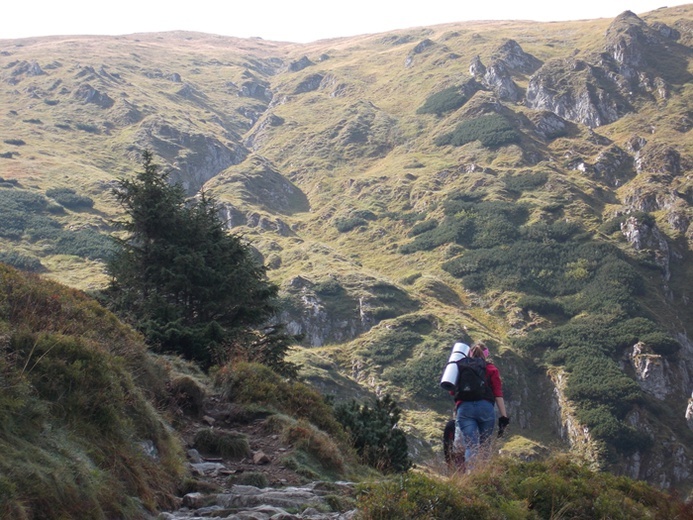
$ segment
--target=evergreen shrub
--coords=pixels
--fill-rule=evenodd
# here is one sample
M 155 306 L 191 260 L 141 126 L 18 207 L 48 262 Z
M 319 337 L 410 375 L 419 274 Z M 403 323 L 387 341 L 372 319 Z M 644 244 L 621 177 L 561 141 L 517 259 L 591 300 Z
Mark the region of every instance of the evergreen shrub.
M 340 233 L 348 232 L 358 227 L 367 225 L 368 221 L 361 217 L 353 216 L 348 217 L 343 217 L 335 218 L 334 223 L 335 226 Z
M 463 94 L 460 86 L 451 86 L 439 92 L 434 93 L 427 98 L 422 106 L 417 109 L 416 114 L 435 114 L 439 116 L 447 112 L 456 110 L 464 105 L 469 99 Z
M 525 172 L 514 175 L 505 175 L 502 179 L 505 186 L 508 191 L 519 193 L 527 191 L 533 191 L 542 186 L 548 181 L 548 174 L 545 172 Z
M 396 360 L 405 358 L 412 348 L 423 341 L 423 337 L 417 333 L 398 327 L 377 336 L 368 343 L 364 351 L 367 357 L 374 362 L 382 365 L 386 365 L 392 363 Z
M 61 205 L 72 210 L 80 210 L 91 209 L 95 203 L 89 196 L 78 195 L 74 189 L 68 188 L 56 188 L 54 189 L 50 189 L 46 191 L 46 196 L 52 198 Z
M 472 141 L 479 140 L 483 146 L 490 148 L 495 148 L 514 143 L 519 142 L 520 138 L 520 133 L 514 129 L 507 119 L 503 116 L 499 114 L 491 114 L 482 116 L 462 122 L 450 133 L 442 135 L 435 139 L 434 143 L 438 146 L 452 145 L 453 146 L 461 146 Z
M 388 393 L 382 398 L 377 398 L 372 402 L 372 406 L 365 404 L 360 404 L 354 400 L 335 406 L 334 412 L 337 419 L 346 429 L 350 435 L 354 447 L 365 463 L 384 472 L 405 472 L 411 467 L 406 436 L 403 431 L 396 427 L 400 418 L 401 410 Z
M 417 224 L 409 231 L 408 236 L 415 236 L 428 231 L 432 230 L 438 226 L 438 222 L 435 220 L 427 220 Z
M 39 272 L 44 270 L 44 266 L 38 258 L 31 256 L 22 254 L 16 251 L 0 251 L 0 262 L 7 264 L 18 269 L 30 272 Z

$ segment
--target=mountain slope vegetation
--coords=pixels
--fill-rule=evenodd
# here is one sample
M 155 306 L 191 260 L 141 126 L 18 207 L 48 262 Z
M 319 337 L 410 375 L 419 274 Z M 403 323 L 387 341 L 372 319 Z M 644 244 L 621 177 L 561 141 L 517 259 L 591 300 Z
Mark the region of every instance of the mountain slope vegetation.
M 451 24 L 315 42 L 304 45 L 179 32 L 105 37 L 80 36 L 0 41 L 0 176 L 1 260 L 83 290 L 97 291 L 107 284 L 103 263 L 119 209 L 112 191 L 118 180 L 131 176 L 146 149 L 192 197 L 202 190 L 216 198 L 223 221 L 251 245 L 280 289 L 283 324 L 304 339 L 291 358 L 310 382 L 339 401 L 357 395 L 392 393 L 403 406 L 401 421 L 420 464 L 434 457 L 451 402 L 437 385 L 453 342 L 486 340 L 503 375 L 511 423 L 509 434 L 553 450 L 580 453 L 596 467 L 688 492 L 693 484 L 691 380 L 693 376 L 690 251 L 693 229 L 691 169 L 693 7 L 688 5 L 607 19 L 542 24 L 517 21 Z

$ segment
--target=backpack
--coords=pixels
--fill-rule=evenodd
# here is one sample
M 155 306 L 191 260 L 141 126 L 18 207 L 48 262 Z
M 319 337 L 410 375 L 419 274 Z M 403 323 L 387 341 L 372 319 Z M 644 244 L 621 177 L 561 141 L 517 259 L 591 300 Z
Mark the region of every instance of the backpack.
M 457 387 L 455 399 L 459 401 L 476 401 L 484 399 L 489 399 L 493 400 L 492 390 L 488 384 L 486 372 L 486 362 L 483 358 L 469 357 L 466 356 L 456 362 L 458 369 Z

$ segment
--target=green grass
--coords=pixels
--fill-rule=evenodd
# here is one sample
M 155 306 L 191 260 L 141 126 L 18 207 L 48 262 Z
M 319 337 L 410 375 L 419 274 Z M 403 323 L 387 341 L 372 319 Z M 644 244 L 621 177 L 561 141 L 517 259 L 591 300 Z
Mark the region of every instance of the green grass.
M 155 409 L 153 401 L 164 396 L 164 376 L 147 356 L 143 345 L 134 333 L 121 324 L 114 316 L 81 293 L 1 266 L 0 306 L 5 310 L 0 325 L 4 332 L 0 365 L 0 410 L 0 443 L 2 450 L 0 461 L 0 511 L 21 518 L 140 518 L 144 511 L 171 505 L 177 480 L 183 473 L 181 447 Z M 157 450 L 158 460 L 149 458 L 139 445 L 139 441 L 151 441 Z

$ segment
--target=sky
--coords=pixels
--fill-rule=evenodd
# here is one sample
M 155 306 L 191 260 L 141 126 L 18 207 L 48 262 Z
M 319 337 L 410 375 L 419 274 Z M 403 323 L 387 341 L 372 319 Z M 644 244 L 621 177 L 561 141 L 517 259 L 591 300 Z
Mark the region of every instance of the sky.
M 258 37 L 268 40 L 306 43 L 325 38 L 351 36 L 446 23 L 475 20 L 516 20 L 557 21 L 615 17 L 627 9 L 639 15 L 661 7 L 688 4 L 690 0 L 475 0 L 344 0 L 333 2 L 326 0 L 195 0 L 182 2 L 178 0 L 121 0 L 103 3 L 90 0 L 11 0 L 4 3 L 0 20 L 0 40 L 41 36 L 74 35 L 114 35 L 181 30 L 245 38 Z

